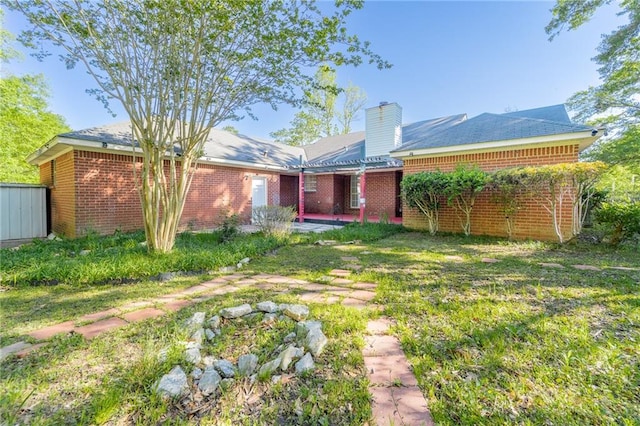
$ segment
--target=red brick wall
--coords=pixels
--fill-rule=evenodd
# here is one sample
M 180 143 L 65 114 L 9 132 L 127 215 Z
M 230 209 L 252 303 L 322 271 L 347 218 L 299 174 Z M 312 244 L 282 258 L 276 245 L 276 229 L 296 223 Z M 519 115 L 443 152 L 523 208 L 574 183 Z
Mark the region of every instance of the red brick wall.
M 118 154 L 83 151 L 75 151 L 57 158 L 57 185 L 52 190 L 52 223 L 54 231 L 73 237 L 92 231 L 104 234 L 113 233 L 116 229 L 129 231 L 143 228 L 139 195 L 133 176 L 131 156 Z M 181 229 L 192 228 L 197 229 L 212 228 L 218 225 L 222 215 L 226 212 L 239 214 L 244 222 L 249 222 L 251 211 L 251 184 L 253 175 L 267 177 L 267 193 L 269 205 L 279 204 L 280 177 L 277 173 L 208 165 L 200 165 L 193 180 L 185 205 L 181 221 Z M 44 163 L 40 169 L 42 183 L 48 184 L 51 175 L 50 163 Z
M 291 206 L 298 210 L 299 190 L 299 176 L 280 175 L 280 201 L 279 205 L 284 206 Z
M 365 183 L 365 197 L 366 201 L 365 214 L 368 216 L 375 216 L 380 217 L 385 215 L 392 219 L 396 214 L 396 199 L 399 195 L 397 192 L 396 171 L 389 172 L 367 172 Z M 355 216 L 359 216 L 359 209 L 350 209 L 350 176 L 345 181 L 346 188 L 344 199 L 346 210 L 346 214 L 350 214 Z
M 576 143 L 560 146 L 511 150 L 507 151 L 455 155 L 421 158 L 409 158 L 404 160 L 404 174 L 408 175 L 422 171 L 452 171 L 459 164 L 474 164 L 488 172 L 515 166 L 530 166 L 574 162 L 578 160 L 579 147 Z M 515 215 L 515 238 L 529 238 L 545 240 L 557 240 L 550 214 L 542 207 L 531 200 L 523 200 L 522 209 Z M 479 235 L 507 236 L 505 217 L 500 213 L 498 205 L 490 201 L 490 195 L 485 191 L 478 196 L 471 215 L 471 233 Z M 440 231 L 463 232 L 457 213 L 450 207 L 444 206 L 440 212 Z M 404 205 L 403 210 L 403 225 L 416 229 L 427 229 L 427 219 L 419 212 Z M 571 205 L 564 205 L 562 229 L 565 236 L 570 235 L 571 223 Z
M 55 184 L 52 180 L 52 161 L 44 163 L 40 166 L 40 182 L 50 188 L 51 200 L 51 215 L 52 231 L 57 234 L 72 237 L 76 237 L 75 228 L 76 219 L 75 212 L 74 171 L 74 166 L 73 153 L 69 152 L 56 158 L 55 163 Z
M 305 212 L 309 213 L 332 214 L 336 201 L 334 197 L 334 180 L 335 176 L 331 174 L 325 175 L 316 175 L 317 188 L 317 192 L 305 192 L 304 202 L 305 200 Z

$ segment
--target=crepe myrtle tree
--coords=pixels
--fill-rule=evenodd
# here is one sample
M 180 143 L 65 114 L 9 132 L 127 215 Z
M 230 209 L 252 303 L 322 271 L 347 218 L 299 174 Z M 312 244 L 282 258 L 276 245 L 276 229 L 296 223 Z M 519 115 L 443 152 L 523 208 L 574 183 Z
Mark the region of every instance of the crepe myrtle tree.
M 268 102 L 274 109 L 281 103 L 300 105 L 299 89 L 313 80 L 305 72 L 323 63 L 336 65 L 358 65 L 366 61 L 382 69 L 391 66 L 370 50 L 369 45 L 347 31 L 346 22 L 349 13 L 364 6 L 360 0 L 337 0 L 333 6 L 302 0 L 239 1 L 210 0 L 0 0 L 6 7 L 23 12 L 31 25 L 21 36 L 21 42 L 36 49 L 36 55 L 43 59 L 48 53 L 40 47 L 49 42 L 63 51 L 61 58 L 69 68 L 81 64 L 94 79 L 97 86 L 89 91 L 107 106 L 111 101 L 120 102 L 131 121 L 134 157 L 140 164 L 136 179 L 139 189 L 148 249 L 153 252 L 168 252 L 172 250 L 187 194 L 210 129 L 226 120 L 238 119 L 243 114 L 253 117 L 250 106 Z

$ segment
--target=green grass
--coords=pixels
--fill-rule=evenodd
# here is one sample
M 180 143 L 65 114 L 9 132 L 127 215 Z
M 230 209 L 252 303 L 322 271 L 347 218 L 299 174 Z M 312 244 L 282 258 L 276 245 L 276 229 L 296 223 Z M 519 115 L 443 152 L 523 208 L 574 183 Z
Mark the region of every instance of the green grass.
M 392 332 L 399 337 L 437 424 L 558 424 L 567 425 L 640 424 L 640 298 L 640 272 L 606 269 L 610 266 L 640 267 L 636 251 L 589 245 L 565 245 L 405 233 L 383 226 L 350 226 L 341 233 L 292 236 L 287 244 L 251 261 L 242 272 L 283 274 L 321 282 L 331 269 L 345 267 L 340 256 L 357 256 L 363 268 L 352 280 L 378 282 L 376 302 L 385 306 L 384 314 L 398 321 Z M 223 307 L 266 300 L 285 303 L 296 301 L 296 290 L 283 294 L 248 289 L 209 300 L 174 314 L 125 327 L 87 342 L 77 335 L 62 335 L 24 359 L 11 358 L 2 363 L 0 409 L 5 423 L 28 422 L 35 424 L 319 424 L 360 425 L 370 420 L 370 405 L 361 351 L 366 321 L 380 314 L 373 310 L 358 311 L 338 305 L 310 304 L 312 318 L 321 320 L 330 340 L 313 373 L 277 384 L 240 380 L 216 397 L 214 403 L 186 406 L 162 401 L 151 390 L 158 377 L 183 360 L 177 343 L 185 338 L 179 326 L 196 311 L 216 312 Z M 124 285 L 72 283 L 54 286 L 17 286 L 1 293 L 3 332 L 13 340 L 38 325 L 73 318 L 89 312 L 178 290 L 206 278 L 193 276 L 162 283 L 145 280 Z M 234 359 L 248 350 L 258 355 L 261 362 L 270 359 L 291 325 L 282 320 L 270 328 L 251 321 L 223 327 L 223 335 L 206 349 L 210 355 Z M 575 264 L 592 264 L 603 271 L 580 271 L 570 267 Z M 157 352 L 172 347 L 166 362 L 158 361 Z M 561 263 L 565 269 L 541 268 L 540 262 Z M 311 244 L 320 239 L 342 242 L 328 247 Z M 481 262 L 483 256 L 501 260 L 493 265 Z M 195 243 L 194 251 L 205 249 Z

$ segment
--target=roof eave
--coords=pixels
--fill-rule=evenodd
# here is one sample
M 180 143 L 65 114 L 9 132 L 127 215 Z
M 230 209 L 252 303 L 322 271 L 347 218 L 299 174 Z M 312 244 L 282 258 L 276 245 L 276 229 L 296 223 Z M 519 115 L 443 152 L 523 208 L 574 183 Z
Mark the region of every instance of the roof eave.
M 418 149 L 399 149 L 390 153 L 390 157 L 402 159 L 419 156 L 428 156 L 454 154 L 478 151 L 486 151 L 537 145 L 551 145 L 574 140 L 578 143 L 580 152 L 587 148 L 603 135 L 601 129 L 595 129 L 582 132 L 576 132 L 535 137 L 483 142 L 479 143 Z

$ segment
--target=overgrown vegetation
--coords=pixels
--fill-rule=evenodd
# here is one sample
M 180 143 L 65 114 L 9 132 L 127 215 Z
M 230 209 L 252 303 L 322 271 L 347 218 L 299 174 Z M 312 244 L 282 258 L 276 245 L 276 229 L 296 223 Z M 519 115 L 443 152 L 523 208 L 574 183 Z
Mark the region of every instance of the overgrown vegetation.
M 448 179 L 445 191 L 449 205 L 453 206 L 459 216 L 460 221 L 464 234 L 468 236 L 471 234 L 471 214 L 477 195 L 484 189 L 488 179 L 487 174 L 476 166 L 468 167 L 464 165 L 458 165 L 453 172 L 446 175 Z
M 252 212 L 254 224 L 266 235 L 279 237 L 283 237 L 291 233 L 292 224 L 297 215 L 297 213 L 293 207 L 289 207 L 273 205 L 266 205 L 255 208 Z
M 636 236 L 640 238 L 640 201 L 630 202 L 605 202 L 595 213 L 597 222 L 603 227 L 608 240 L 612 245 L 616 246 L 624 241 L 631 240 Z

